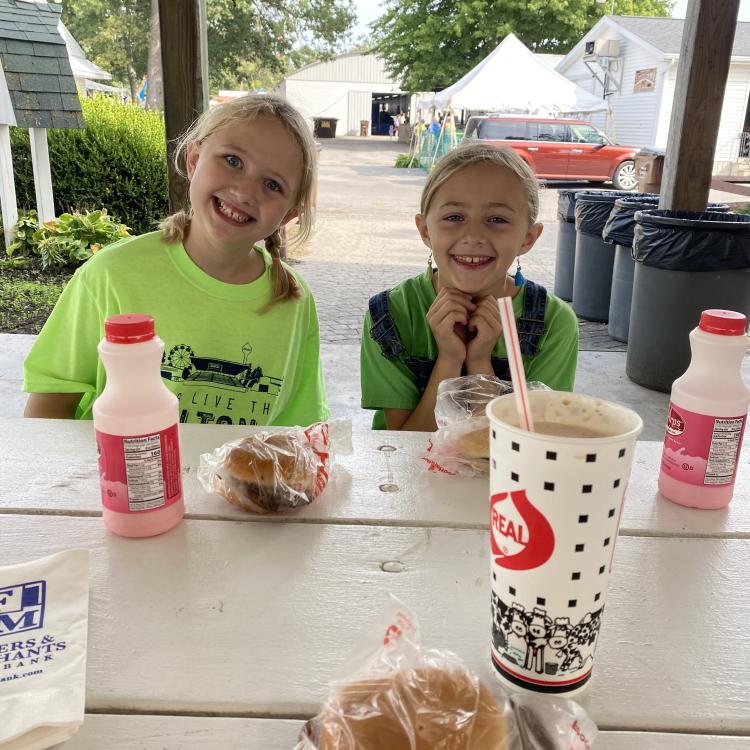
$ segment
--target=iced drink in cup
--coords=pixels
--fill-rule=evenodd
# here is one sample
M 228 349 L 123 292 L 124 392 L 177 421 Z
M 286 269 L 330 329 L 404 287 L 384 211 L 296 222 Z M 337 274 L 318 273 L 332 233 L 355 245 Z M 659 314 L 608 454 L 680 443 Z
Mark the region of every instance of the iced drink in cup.
M 573 693 L 582 688 L 591 676 L 595 649 L 601 624 L 623 501 L 636 440 L 643 426 L 640 416 L 625 407 L 584 395 L 553 391 L 531 391 L 529 396 L 535 432 L 521 429 L 513 394 L 497 398 L 486 407 L 490 423 L 490 521 L 492 612 L 492 662 L 498 677 L 515 686 L 546 693 Z

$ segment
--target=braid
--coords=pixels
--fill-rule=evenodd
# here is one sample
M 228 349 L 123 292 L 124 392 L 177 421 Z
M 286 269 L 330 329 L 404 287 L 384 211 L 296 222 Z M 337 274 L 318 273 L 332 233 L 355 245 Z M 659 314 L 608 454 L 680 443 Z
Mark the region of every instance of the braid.
M 164 242 L 171 243 L 184 240 L 186 232 L 191 220 L 191 211 L 181 210 L 168 216 L 159 224 L 160 229 L 164 232 Z
M 280 252 L 282 243 L 280 233 L 278 229 L 265 239 L 265 246 L 272 258 L 272 268 L 271 272 L 273 284 L 273 296 L 271 304 L 290 299 L 298 299 L 301 294 L 298 282 L 293 272 L 280 261 Z

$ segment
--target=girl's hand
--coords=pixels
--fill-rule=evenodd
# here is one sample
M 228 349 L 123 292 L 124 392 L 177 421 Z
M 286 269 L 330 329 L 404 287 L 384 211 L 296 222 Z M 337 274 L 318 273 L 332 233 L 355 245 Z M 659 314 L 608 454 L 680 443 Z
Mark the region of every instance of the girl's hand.
M 466 343 L 469 321 L 477 306 L 471 301 L 471 297 L 453 288 L 443 287 L 438 293 L 426 316 L 428 323 L 437 343 L 439 358 L 462 365 L 466 358 L 467 347 Z
M 502 327 L 497 300 L 491 294 L 478 300 L 475 309 L 469 319 L 468 326 L 471 337 L 466 348 L 466 363 L 468 372 L 492 372 L 491 359 L 491 354 L 499 338 L 502 334 Z

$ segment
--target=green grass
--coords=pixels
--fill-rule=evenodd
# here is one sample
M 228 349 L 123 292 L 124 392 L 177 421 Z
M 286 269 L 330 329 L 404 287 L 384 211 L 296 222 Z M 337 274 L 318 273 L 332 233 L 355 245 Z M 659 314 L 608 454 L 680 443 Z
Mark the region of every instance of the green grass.
M 33 267 L 25 269 L 3 269 L 0 273 L 0 333 L 18 333 L 37 334 L 48 317 L 72 271 L 58 274 L 52 274 Z

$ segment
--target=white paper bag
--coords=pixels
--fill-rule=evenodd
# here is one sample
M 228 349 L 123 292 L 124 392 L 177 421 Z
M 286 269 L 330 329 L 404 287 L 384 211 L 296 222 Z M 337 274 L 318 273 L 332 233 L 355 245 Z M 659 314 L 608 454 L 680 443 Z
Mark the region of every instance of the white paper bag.
M 0 568 L 0 750 L 42 750 L 69 739 L 78 729 L 84 719 L 88 602 L 88 550 L 69 550 L 39 560 Z

